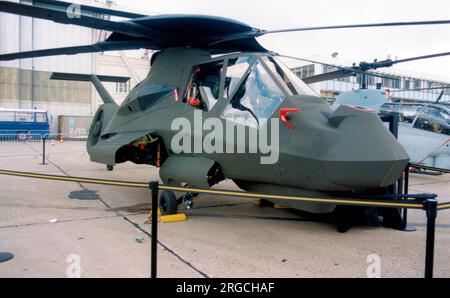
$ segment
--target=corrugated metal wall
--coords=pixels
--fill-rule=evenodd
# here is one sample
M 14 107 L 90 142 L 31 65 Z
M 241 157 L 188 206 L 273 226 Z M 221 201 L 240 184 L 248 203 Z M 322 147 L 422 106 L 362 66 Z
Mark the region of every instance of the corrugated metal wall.
M 79 82 L 49 81 L 51 72 L 92 73 L 95 64 L 93 54 L 82 54 L 73 56 L 59 56 L 0 62 L 0 107 L 11 108 L 35 108 L 48 110 L 52 132 L 57 130 L 57 117 L 61 115 L 82 116 L 89 116 L 93 114 L 92 99 L 92 87 L 89 83 Z M 58 24 L 53 22 L 10 14 L 0 13 L 0 53 L 8 53 L 89 44 L 96 42 L 97 31 L 88 28 Z
M 0 67 L 0 107 L 2 102 L 18 99 L 22 101 L 37 103 L 53 102 L 72 103 L 79 103 L 90 104 L 91 98 L 91 86 L 89 82 L 62 81 L 54 80 L 50 80 L 51 72 L 35 71 L 14 68 Z M 19 80 L 20 84 L 18 85 Z

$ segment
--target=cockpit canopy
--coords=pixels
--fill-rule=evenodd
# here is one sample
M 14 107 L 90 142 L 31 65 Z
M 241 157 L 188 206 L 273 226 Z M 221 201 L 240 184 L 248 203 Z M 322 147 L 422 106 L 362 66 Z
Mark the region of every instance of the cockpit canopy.
M 183 101 L 206 111 L 211 111 L 217 102 L 221 98 L 230 100 L 230 104 L 226 107 L 221 116 L 226 119 L 245 125 L 257 127 L 263 124 L 276 110 L 287 96 L 302 95 L 316 96 L 313 90 L 309 87 L 278 59 L 270 55 L 256 54 L 230 55 L 222 59 L 218 58 L 210 62 L 195 66 L 192 72 L 192 76 L 187 87 Z
M 286 97 L 304 95 L 317 96 L 313 90 L 308 86 L 277 58 L 268 54 L 255 53 L 245 54 L 234 54 L 213 58 L 205 57 L 203 52 L 193 56 L 198 61 L 195 65 L 189 64 L 192 59 L 171 53 L 158 56 L 147 79 L 136 86 L 127 97 L 120 109 L 121 114 L 128 114 L 149 109 L 153 106 L 169 98 L 176 98 L 176 101 L 182 102 L 205 112 L 212 112 L 219 100 L 228 101 L 228 105 L 219 105 L 221 110 L 213 112 L 224 119 L 247 126 L 260 127 L 274 114 Z M 172 59 L 179 59 L 178 64 Z

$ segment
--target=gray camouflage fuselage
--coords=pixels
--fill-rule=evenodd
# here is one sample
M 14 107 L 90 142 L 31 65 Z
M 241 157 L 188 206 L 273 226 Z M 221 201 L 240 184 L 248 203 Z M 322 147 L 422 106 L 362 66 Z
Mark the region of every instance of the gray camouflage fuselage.
M 229 59 L 244 55 L 238 54 L 212 58 L 207 51 L 185 48 L 175 48 L 163 51 L 156 59 L 147 78 L 132 90 L 121 106 L 112 103 L 102 104 L 94 119 L 88 142 L 88 151 L 92 161 L 111 165 L 128 161 L 149 164 L 162 167 L 160 174 L 163 182 L 177 185 L 184 183 L 194 187 L 208 187 L 224 178 L 231 179 L 243 190 L 265 193 L 313 196 L 331 196 L 332 192 L 370 191 L 394 184 L 400 177 L 409 160 L 408 155 L 385 127 L 376 113 L 344 105 L 333 112 L 323 98 L 307 95 L 288 95 L 271 117 L 279 122 L 279 160 L 273 164 L 261 164 L 261 154 L 199 153 L 175 154 L 170 142 L 177 132 L 171 129 L 173 120 L 183 116 L 193 124 L 196 108 L 177 99 L 175 94 L 171 93 L 147 109 L 145 102 L 150 98 L 153 85 L 166 85 L 175 87 L 180 98 L 185 94 L 194 66 L 217 60 L 223 60 L 226 66 Z M 209 112 L 202 111 L 203 120 L 212 117 L 220 119 L 226 128 L 226 120 L 220 115 L 231 102 L 221 91 L 218 102 Z M 320 213 L 332 211 L 336 206 L 294 202 L 284 202 L 290 207 Z M 289 120 L 293 125 L 292 130 L 279 121 L 279 110 L 285 108 L 299 108 L 300 112 L 291 114 Z M 144 136 L 151 136 L 152 142 L 139 142 Z M 248 142 L 248 131 L 259 128 L 247 127 L 246 138 Z M 150 155 L 138 157 L 140 150 Z M 222 73 L 220 91 L 224 85 L 224 77 Z M 245 54 L 258 56 L 268 54 Z

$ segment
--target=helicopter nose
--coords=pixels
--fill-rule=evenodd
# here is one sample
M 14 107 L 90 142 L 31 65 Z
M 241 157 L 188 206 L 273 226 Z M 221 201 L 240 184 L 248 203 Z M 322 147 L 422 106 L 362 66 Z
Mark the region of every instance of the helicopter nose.
M 324 158 L 327 162 L 327 167 L 325 167 L 326 176 L 336 184 L 346 188 L 357 189 L 377 188 L 391 185 L 398 181 L 409 161 L 409 156 L 400 144 L 395 138 L 386 128 L 380 119 L 376 112 L 351 106 L 342 106 L 333 113 L 329 119 L 329 123 L 337 129 L 341 133 L 341 137 L 337 139 Z

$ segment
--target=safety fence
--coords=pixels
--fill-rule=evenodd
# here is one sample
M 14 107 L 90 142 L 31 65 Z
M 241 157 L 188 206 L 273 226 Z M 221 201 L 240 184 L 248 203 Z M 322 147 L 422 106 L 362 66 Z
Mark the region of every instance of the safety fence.
M 425 270 L 425 278 L 433 278 L 434 251 L 436 219 L 438 211 L 450 209 L 450 202 L 444 202 L 438 203 L 436 194 L 417 194 L 391 195 L 364 197 L 338 198 L 313 198 L 293 196 L 253 193 L 215 189 L 201 189 L 185 187 L 175 187 L 161 184 L 156 181 L 148 183 L 140 182 L 109 180 L 81 177 L 73 177 L 14 171 L 4 170 L 0 170 L 0 175 L 6 175 L 27 178 L 42 179 L 56 181 L 82 183 L 122 187 L 145 188 L 151 188 L 152 208 L 152 214 L 158 214 L 159 204 L 159 190 L 168 190 L 176 192 L 195 193 L 216 196 L 225 196 L 249 199 L 268 199 L 273 200 L 307 202 L 342 205 L 394 208 L 425 210 L 427 219 Z M 158 222 L 157 216 L 152 216 L 151 271 L 151 277 L 157 278 L 157 244 Z
M 13 146 L 28 145 L 33 150 L 30 152 L 20 152 L 23 150 L 14 150 L 6 154 L 4 153 L 0 154 L 0 158 L 27 157 L 34 157 L 42 160 L 41 164 L 46 165 L 47 161 L 50 157 L 50 150 L 52 155 L 63 155 L 68 154 L 73 155 L 77 154 L 84 155 L 87 153 L 85 144 L 88 138 L 87 134 L 77 133 L 46 133 L 30 132 L 26 134 L 20 133 L 8 133 L 10 134 L 0 133 L 0 146 L 6 147 L 7 146 Z M 74 142 L 78 142 L 80 146 L 73 147 Z M 59 149 L 64 147 L 66 149 L 62 151 Z M 53 148 L 57 148 L 58 150 L 52 150 Z M 64 144 L 70 144 L 65 146 Z
M 75 133 L 42 133 L 36 132 L 22 133 L 18 133 L 14 132 L 8 133 L 3 130 L 0 134 L 0 142 L 36 142 L 51 141 L 64 142 L 69 141 L 84 142 L 88 140 L 88 135 L 74 132 Z

